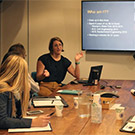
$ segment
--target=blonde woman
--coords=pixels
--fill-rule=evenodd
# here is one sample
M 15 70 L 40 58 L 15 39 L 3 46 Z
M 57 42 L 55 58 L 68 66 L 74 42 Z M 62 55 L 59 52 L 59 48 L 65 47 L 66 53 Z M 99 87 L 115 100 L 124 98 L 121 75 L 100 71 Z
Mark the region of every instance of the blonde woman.
M 20 56 L 24 58 L 25 60 L 26 55 L 26 51 L 23 45 L 19 43 L 12 45 L 8 50 L 8 51 L 3 58 L 2 63 L 6 60 L 6 58 L 12 54 L 15 54 Z M 39 91 L 39 87 L 38 83 L 35 82 L 32 78 L 28 72 L 28 78 L 30 82 L 31 86 L 31 94 L 36 92 L 37 94 Z
M 48 124 L 50 117 L 47 115 L 42 115 L 32 120 L 33 119 L 27 119 L 22 117 L 25 116 L 28 106 L 29 99 L 30 85 L 28 79 L 27 63 L 26 62 L 22 57 L 15 55 L 10 55 L 10 56 L 6 58 L 6 59 L 0 67 L 0 129 L 17 128 L 31 127 L 40 126 L 45 126 Z

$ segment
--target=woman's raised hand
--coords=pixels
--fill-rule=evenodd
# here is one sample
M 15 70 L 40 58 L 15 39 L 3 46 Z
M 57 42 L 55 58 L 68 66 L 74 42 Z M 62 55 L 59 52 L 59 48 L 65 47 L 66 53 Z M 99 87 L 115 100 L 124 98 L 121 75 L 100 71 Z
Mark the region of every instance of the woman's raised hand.
M 75 61 L 77 62 L 83 57 L 83 53 L 81 52 L 79 53 L 77 53 L 75 57 Z

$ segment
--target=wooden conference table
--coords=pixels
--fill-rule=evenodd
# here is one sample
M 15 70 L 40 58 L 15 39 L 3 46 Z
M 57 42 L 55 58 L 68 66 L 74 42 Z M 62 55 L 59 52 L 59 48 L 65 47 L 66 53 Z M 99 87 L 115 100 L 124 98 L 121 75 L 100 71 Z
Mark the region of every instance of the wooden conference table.
M 77 109 L 74 108 L 73 99 L 74 95 L 61 95 L 65 100 L 68 104 L 69 106 L 68 108 L 64 108 L 63 113 L 63 117 L 58 117 L 54 114 L 50 120 L 53 131 L 51 132 L 41 132 L 21 133 L 8 133 L 7 130 L 0 130 L 0 135 L 49 135 L 128 135 L 132 133 L 120 132 L 119 130 L 129 116 L 134 115 L 135 115 L 135 96 L 133 96 L 130 92 L 130 90 L 134 88 L 135 90 L 135 81 L 127 80 L 101 80 L 99 84 L 96 86 L 84 86 L 81 84 L 69 84 L 61 88 L 64 89 L 68 89 L 85 90 L 89 90 L 93 92 L 100 90 L 100 85 L 103 85 L 112 86 L 114 89 L 107 87 L 103 90 L 107 91 L 111 91 L 115 90 L 118 91 L 118 95 L 120 96 L 116 101 L 116 103 L 120 103 L 122 106 L 126 107 L 124 115 L 124 120 L 122 121 L 116 120 L 115 111 L 116 110 L 103 110 L 102 113 L 102 123 L 100 124 L 95 124 L 91 123 L 91 121 L 90 117 L 88 118 L 80 118 L 78 115 Z M 53 112 L 56 108 L 41 108 L 39 109 L 44 110 L 45 114 Z M 117 88 L 113 87 L 117 85 L 121 85 L 121 89 L 115 89 Z M 32 108 L 32 110 L 37 110 L 40 108 Z M 56 94 L 59 95 L 61 94 Z

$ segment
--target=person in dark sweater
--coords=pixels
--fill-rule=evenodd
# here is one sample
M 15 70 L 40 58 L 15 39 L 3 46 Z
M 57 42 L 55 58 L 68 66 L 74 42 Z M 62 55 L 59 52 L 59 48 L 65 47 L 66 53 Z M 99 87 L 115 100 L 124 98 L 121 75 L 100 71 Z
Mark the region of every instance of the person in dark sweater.
M 29 96 L 30 88 L 30 84 L 28 80 L 28 70 L 27 63 L 21 56 L 13 55 L 9 55 L 5 60 L 0 66 L 0 129 L 17 128 L 21 128 L 38 127 L 47 126 L 47 125 L 49 122 L 50 116 L 48 115 L 42 115 L 34 119 L 31 119 L 23 118 L 26 114 L 26 112 L 28 108 Z
M 43 96 L 47 96 L 51 95 L 54 91 L 59 89 L 61 85 L 61 83 L 64 79 L 66 75 L 67 71 L 68 72 L 74 77 L 77 79 L 79 79 L 80 75 L 80 71 L 79 66 L 80 62 L 78 61 L 83 57 L 83 53 L 81 52 L 76 54 L 75 59 L 75 69 L 73 66 L 70 60 L 69 60 L 65 57 L 61 55 L 61 53 L 63 50 L 63 44 L 62 40 L 58 37 L 55 37 L 51 39 L 49 45 L 49 49 L 50 53 L 45 54 L 39 57 L 37 63 L 37 76 L 36 76 L 38 81 L 40 81 L 40 90 L 38 94 Z

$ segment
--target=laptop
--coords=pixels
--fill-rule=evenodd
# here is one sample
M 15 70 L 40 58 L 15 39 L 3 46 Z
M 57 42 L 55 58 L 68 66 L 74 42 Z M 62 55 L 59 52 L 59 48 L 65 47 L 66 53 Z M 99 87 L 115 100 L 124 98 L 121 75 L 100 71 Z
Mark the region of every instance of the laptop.
M 78 83 L 81 83 L 85 85 L 95 85 L 95 80 L 100 81 L 101 72 L 102 72 L 103 65 L 98 65 L 100 66 L 92 66 L 90 69 L 90 71 L 88 80 L 84 79 L 82 79 L 78 80 Z

